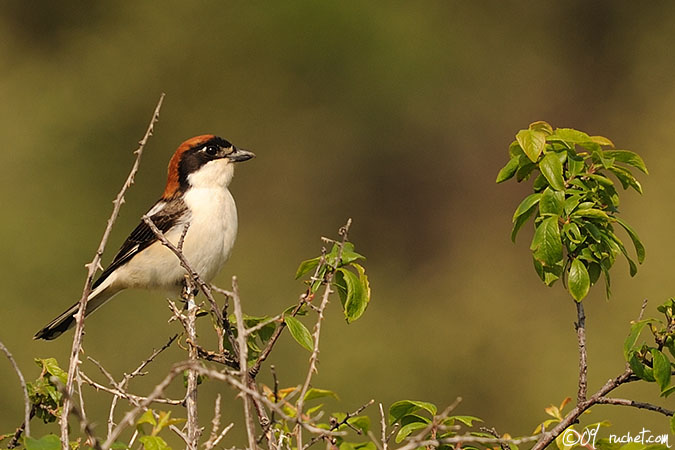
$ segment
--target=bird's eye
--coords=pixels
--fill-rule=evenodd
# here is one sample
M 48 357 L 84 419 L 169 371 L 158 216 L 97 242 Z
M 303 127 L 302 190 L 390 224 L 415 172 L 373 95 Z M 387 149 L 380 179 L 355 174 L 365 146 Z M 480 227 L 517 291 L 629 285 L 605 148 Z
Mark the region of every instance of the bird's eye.
M 213 145 L 209 145 L 209 146 L 204 147 L 203 151 L 208 155 L 210 156 L 214 156 L 218 154 L 219 149 L 217 146 Z

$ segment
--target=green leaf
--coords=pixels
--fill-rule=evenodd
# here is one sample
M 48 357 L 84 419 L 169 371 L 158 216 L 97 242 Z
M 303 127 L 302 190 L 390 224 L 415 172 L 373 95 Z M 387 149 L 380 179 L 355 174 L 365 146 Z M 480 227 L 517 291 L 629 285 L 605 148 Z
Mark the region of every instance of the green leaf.
M 402 417 L 420 410 L 427 410 L 432 416 L 436 414 L 437 410 L 436 406 L 431 403 L 419 401 L 405 400 L 401 400 L 392 404 L 389 409 L 389 424 L 392 425 L 400 420 Z
M 532 172 L 537 166 L 533 163 L 526 157 L 523 160 L 527 162 L 525 164 L 521 163 L 516 173 L 516 179 L 518 183 L 524 180 L 528 179 Z
M 309 401 L 314 399 L 326 397 L 332 397 L 339 400 L 338 395 L 334 392 L 329 390 L 314 388 L 310 388 L 306 393 L 304 399 L 305 401 Z
M 319 264 L 321 257 L 317 257 L 312 259 L 303 261 L 299 266 L 297 270 L 295 275 L 295 279 L 298 279 L 316 268 Z
M 338 272 L 342 273 L 347 290 L 346 294 L 346 298 L 344 302 L 344 311 L 347 322 L 350 323 L 361 317 L 367 307 L 370 300 L 370 287 L 363 267 L 355 263 L 351 265 L 357 269 L 358 275 L 345 268 L 338 269 Z
M 142 424 L 144 423 L 148 423 L 152 425 L 153 427 L 157 425 L 157 422 L 154 416 L 153 411 L 152 409 L 147 409 L 143 414 L 137 421 L 136 424 L 137 426 Z
M 573 129 L 569 128 L 557 128 L 550 138 L 558 138 L 568 143 L 577 144 L 582 144 L 594 142 L 587 133 Z
M 524 213 L 518 216 L 514 223 L 511 234 L 511 239 L 515 244 L 516 237 L 518 232 L 522 226 L 526 223 L 536 210 L 536 205 L 534 205 Z
M 581 209 L 581 204 L 579 209 L 571 214 L 572 217 L 581 217 L 599 219 L 608 220 L 609 218 L 606 212 L 598 209 L 593 208 L 585 209 Z
M 520 146 L 531 161 L 536 162 L 539 156 L 543 152 L 546 141 L 546 135 L 544 132 L 529 129 L 525 130 L 520 130 L 516 135 L 516 139 Z
M 43 359 L 37 358 L 34 360 L 39 367 L 41 367 L 42 371 L 47 373 L 52 376 L 56 376 L 64 385 L 67 383 L 67 374 L 64 370 L 60 368 L 56 359 L 54 358 L 47 358 Z
M 628 362 L 631 355 L 638 347 L 637 343 L 641 333 L 644 328 L 648 323 L 652 322 L 652 318 L 631 323 L 630 333 L 629 334 L 626 339 L 624 343 L 624 358 Z
M 515 158 L 519 158 L 522 156 L 526 158 L 525 154 L 520 146 L 517 141 L 514 141 L 510 144 L 509 149 L 509 155 L 510 159 Z
M 638 262 L 641 264 L 644 260 L 646 255 L 644 247 L 639 238 L 637 234 L 632 227 L 629 226 L 626 222 L 619 218 L 615 217 L 616 222 L 624 228 L 629 235 L 632 241 L 637 253 L 638 258 Z
M 565 201 L 565 196 L 564 192 L 560 191 L 555 191 L 550 188 L 546 188 L 543 193 L 539 203 L 539 208 L 540 214 L 553 214 L 559 216 L 563 214 L 564 203 Z
M 569 215 L 576 209 L 579 204 L 581 200 L 581 195 L 579 194 L 575 194 L 566 198 L 564 204 L 564 210 L 565 214 Z
M 171 425 L 176 425 L 182 423 L 186 421 L 186 419 L 180 418 L 171 418 L 171 412 L 163 411 L 159 411 L 159 419 L 155 430 L 153 430 L 153 435 L 157 434 L 163 429 Z
M 563 256 L 563 251 L 561 237 L 558 222 L 558 216 L 553 215 L 543 220 L 539 225 L 535 231 L 534 237 L 531 246 L 531 250 L 533 250 L 535 258 L 540 261 L 546 266 L 554 266 L 562 260 Z
M 628 362 L 630 367 L 633 371 L 637 377 L 646 381 L 650 382 L 654 382 L 655 380 L 653 373 L 653 369 L 645 365 L 638 357 L 637 353 L 633 352 L 630 357 Z
M 597 174 L 586 174 L 587 177 L 598 182 L 599 183 L 604 186 L 613 186 L 614 184 L 612 180 L 604 176 Z
M 347 421 L 348 424 L 358 429 L 365 434 L 369 430 L 370 426 L 370 418 L 367 416 L 357 416 L 353 417 L 350 417 Z M 338 413 L 333 413 L 332 415 L 338 422 L 342 422 L 346 417 L 345 413 L 340 412 Z M 337 429 L 342 430 L 348 427 L 344 424 Z
M 623 188 L 626 189 L 629 187 L 631 187 L 641 194 L 643 193 L 641 184 L 639 182 L 632 174 L 629 170 L 621 167 L 610 167 L 609 170 L 618 178 L 621 183 Z
M 342 250 L 341 259 L 342 265 L 347 265 L 352 263 L 360 259 L 366 259 L 364 256 L 354 251 L 354 244 L 348 241 L 344 243 Z
M 168 445 L 161 437 L 157 436 L 142 436 L 138 439 L 143 445 L 146 450 L 172 450 Z
M 536 132 L 541 132 L 547 135 L 551 135 L 553 133 L 553 129 L 550 124 L 545 121 L 536 121 L 532 123 L 531 123 L 528 128 L 529 129 Z
M 557 154 L 553 153 L 548 153 L 541 161 L 539 164 L 539 168 L 541 172 L 546 178 L 553 189 L 558 190 L 563 190 L 565 186 L 563 175 L 563 166 Z
M 519 158 L 511 158 L 509 161 L 499 172 L 496 179 L 496 183 L 500 183 L 512 178 L 515 174 L 519 166 Z
M 666 389 L 661 392 L 661 396 L 665 398 L 669 397 L 669 396 L 675 392 L 675 385 L 673 385 Z
M 587 269 L 582 260 L 577 258 L 572 261 L 568 278 L 568 289 L 573 298 L 578 302 L 585 298 L 589 291 L 590 287 L 590 277 Z
M 585 167 L 585 163 L 583 159 L 578 158 L 569 156 L 568 158 L 568 162 L 567 166 L 570 178 L 577 176 Z
M 591 141 L 600 145 L 614 147 L 614 146 L 613 142 L 609 139 L 603 136 L 590 136 Z
M 428 425 L 423 423 L 417 422 L 413 422 L 401 427 L 396 436 L 395 441 L 398 444 L 415 431 L 426 428 Z
M 625 150 L 606 150 L 603 152 L 606 157 L 610 157 L 615 159 L 615 161 L 621 162 L 627 164 L 636 168 L 646 174 L 648 174 L 648 171 L 644 162 L 640 156 L 633 152 Z
M 451 416 L 447 419 L 451 419 L 455 421 L 460 422 L 468 427 L 472 427 L 474 422 L 483 422 L 483 420 L 477 417 L 473 416 L 464 415 L 461 415 L 457 416 Z
M 669 386 L 671 377 L 671 365 L 668 357 L 659 350 L 655 348 L 651 349 L 653 368 L 654 377 L 662 392 Z
M 39 439 L 35 439 L 31 437 L 25 437 L 24 442 L 26 450 L 60 450 L 61 448 L 60 438 L 53 434 L 48 434 Z
M 526 213 L 535 205 L 541 200 L 542 194 L 540 193 L 535 193 L 527 196 L 519 205 L 514 213 L 512 221 L 515 222 L 518 217 Z
M 305 325 L 293 316 L 288 315 L 283 318 L 288 327 L 289 331 L 294 339 L 303 347 L 309 351 L 313 351 L 313 340 L 311 335 Z

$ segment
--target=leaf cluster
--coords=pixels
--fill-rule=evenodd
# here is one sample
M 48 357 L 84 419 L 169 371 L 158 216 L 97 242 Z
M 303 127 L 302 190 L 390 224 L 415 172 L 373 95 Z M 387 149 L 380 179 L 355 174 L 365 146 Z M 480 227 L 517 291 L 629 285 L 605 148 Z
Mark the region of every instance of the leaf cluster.
M 27 383 L 27 389 L 33 413 L 45 423 L 49 423 L 53 422 L 59 418 L 61 414 L 61 409 L 63 402 L 63 397 L 52 377 L 54 377 L 64 386 L 67 380 L 67 373 L 59 367 L 57 360 L 54 358 L 44 358 L 46 359 L 35 358 L 35 363 L 41 368 L 41 372 L 39 376 L 35 381 Z
M 654 382 L 658 385 L 661 397 L 667 397 L 675 392 L 675 386 L 672 382 L 672 375 L 675 368 L 675 299 L 671 298 L 656 309 L 663 314 L 663 321 L 652 318 L 633 322 L 629 334 L 624 343 L 624 356 L 636 376 L 648 382 Z M 644 328 L 649 328 L 654 342 L 650 345 L 640 340 Z
M 138 439 L 146 450 L 171 450 L 171 448 L 163 438 L 159 436 L 160 432 L 169 426 L 183 423 L 186 419 L 178 418 L 171 418 L 171 412 L 162 411 L 156 412 L 152 409 L 148 409 L 144 413 L 136 422 L 136 428 L 141 435 Z M 151 429 L 147 430 L 145 424 L 149 424 Z
M 477 422 L 483 421 L 475 416 L 457 415 L 444 417 L 437 424 L 437 407 L 433 403 L 409 400 L 401 400 L 392 404 L 389 409 L 389 426 L 397 425 L 399 428 L 395 438 L 396 443 L 399 443 L 415 434 L 425 433 L 424 439 L 442 439 L 457 436 L 460 432 L 474 436 L 493 438 L 495 437 L 485 432 L 470 429 Z M 446 444 L 441 444 L 437 449 L 448 450 L 456 447 Z M 476 449 L 481 448 L 471 445 L 463 445 L 462 449 Z M 460 431 L 468 427 L 468 430 Z
M 296 272 L 296 280 L 314 271 L 314 274 L 308 282 L 310 295 L 314 295 L 325 280 L 331 280 L 332 285 L 339 294 L 346 321 L 350 323 L 361 317 L 370 302 L 370 285 L 364 268 L 356 261 L 365 260 L 364 256 L 356 252 L 351 242 L 339 243 L 335 242 L 329 253 L 302 262 Z
M 645 257 L 645 249 L 634 229 L 619 217 L 619 197 L 615 184 L 610 175 L 619 181 L 624 190 L 630 188 L 642 194 L 642 186 L 631 171 L 635 169 L 647 174 L 647 169 L 641 157 L 634 152 L 615 149 L 612 141 L 602 136 L 593 136 L 571 128 L 553 128 L 547 122 L 539 121 L 518 132 L 509 149 L 509 162 L 500 170 L 496 182 L 500 183 L 513 178 L 520 182 L 533 178 L 533 192 L 521 202 L 514 213 L 511 237 L 514 243 L 518 232 L 530 218 L 534 217 L 535 232 L 530 246 L 535 270 L 543 282 L 551 287 L 561 277 L 573 299 L 580 302 L 603 274 L 605 280 L 606 296 L 610 296 L 610 270 L 619 254 L 623 254 L 628 261 L 631 277 L 637 273 L 637 265 L 614 230 L 617 224 L 626 231 L 634 246 L 638 263 L 642 263 Z
M 326 415 L 324 409 L 324 403 L 319 403 L 309 408 L 303 412 L 303 420 L 314 422 L 317 428 L 333 431 L 351 431 L 357 435 L 366 435 L 370 428 L 370 418 L 365 415 L 348 416 L 345 412 L 336 412 Z M 298 411 L 292 398 L 298 391 L 298 387 L 292 387 L 281 389 L 275 392 L 267 386 L 263 385 L 263 394 L 272 402 L 279 404 L 286 415 L 294 420 L 298 415 Z M 334 445 L 342 450 L 363 449 L 376 450 L 376 446 L 371 442 L 360 443 L 351 441 L 349 435 L 345 436 L 335 436 Z M 314 400 L 331 398 L 339 399 L 336 393 L 329 390 L 317 388 L 309 388 L 305 394 L 303 402 L 310 402 Z M 296 422 L 281 419 L 275 422 L 272 429 L 277 439 L 281 436 L 288 436 L 292 435 Z M 328 421 L 320 421 L 322 417 L 328 417 Z

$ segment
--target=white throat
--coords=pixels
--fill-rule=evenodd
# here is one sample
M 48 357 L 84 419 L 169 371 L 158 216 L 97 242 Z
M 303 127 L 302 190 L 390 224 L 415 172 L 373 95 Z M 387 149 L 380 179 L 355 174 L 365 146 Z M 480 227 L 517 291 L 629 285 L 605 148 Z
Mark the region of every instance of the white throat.
M 228 159 L 224 158 L 222 159 L 214 160 L 207 163 L 195 172 L 187 176 L 188 184 L 193 188 L 227 188 L 233 178 L 234 170 L 233 164 Z

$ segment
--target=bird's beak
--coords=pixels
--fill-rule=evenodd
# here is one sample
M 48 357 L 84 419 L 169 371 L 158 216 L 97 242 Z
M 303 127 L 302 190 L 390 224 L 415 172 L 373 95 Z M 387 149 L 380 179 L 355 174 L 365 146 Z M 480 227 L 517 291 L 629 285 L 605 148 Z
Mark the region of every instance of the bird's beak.
M 234 162 L 239 162 L 248 160 L 256 156 L 253 152 L 237 148 L 233 146 L 233 151 L 225 157 L 229 159 Z

